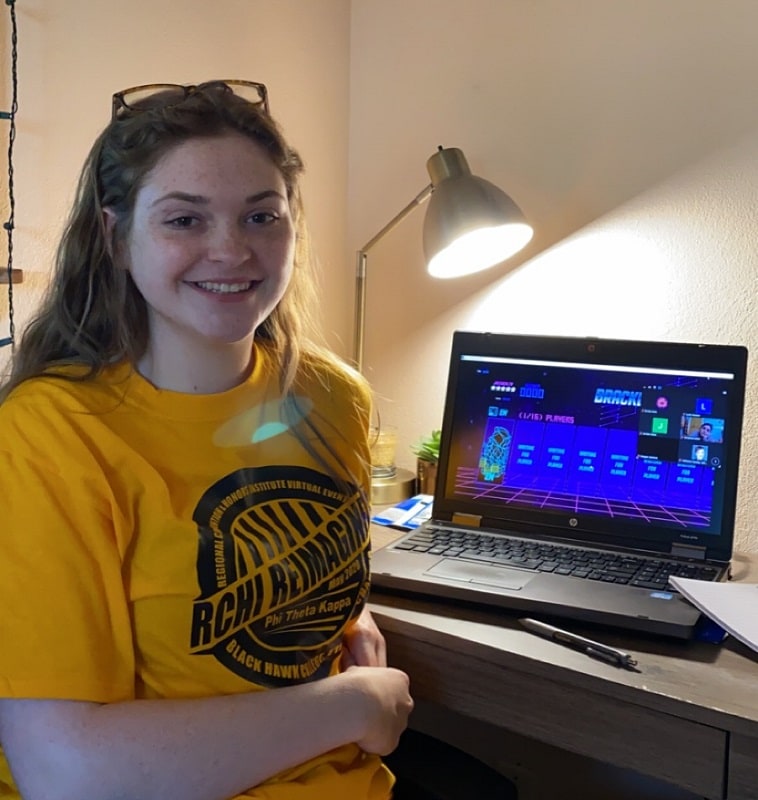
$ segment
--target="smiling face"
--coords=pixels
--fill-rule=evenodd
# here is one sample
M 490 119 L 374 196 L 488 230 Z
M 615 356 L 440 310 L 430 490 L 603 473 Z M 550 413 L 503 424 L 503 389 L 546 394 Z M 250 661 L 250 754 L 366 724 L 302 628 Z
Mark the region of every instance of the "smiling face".
M 254 331 L 269 315 L 285 293 L 292 271 L 295 235 L 284 178 L 260 146 L 236 133 L 221 136 L 190 139 L 169 151 L 147 176 L 136 196 L 131 224 L 123 252 L 125 265 L 148 307 L 149 337 L 144 373 L 160 387 L 177 382 L 162 380 L 160 375 L 176 370 L 177 364 L 206 360 L 208 364 L 226 363 L 238 372 L 248 365 Z M 116 217 L 106 209 L 109 227 L 113 227 Z

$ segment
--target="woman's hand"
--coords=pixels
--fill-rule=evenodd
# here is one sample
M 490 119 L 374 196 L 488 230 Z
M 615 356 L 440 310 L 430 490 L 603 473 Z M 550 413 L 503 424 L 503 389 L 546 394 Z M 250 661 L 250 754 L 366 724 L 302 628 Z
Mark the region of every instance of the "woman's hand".
M 343 670 L 352 666 L 369 667 L 387 667 L 386 643 L 383 636 L 373 619 L 367 607 L 364 607 L 363 611 L 347 630 L 343 638 L 343 645 L 342 666 Z
M 361 703 L 355 705 L 355 710 L 361 709 L 363 732 L 355 742 L 366 752 L 386 755 L 394 750 L 401 734 L 406 727 L 414 704 L 409 691 L 409 679 L 405 673 L 388 667 L 385 639 L 366 607 L 343 636 L 342 674 L 339 678 L 359 687 Z
M 355 741 L 365 752 L 377 754 L 381 756 L 389 754 L 397 747 L 400 736 L 407 726 L 409 717 L 414 705 L 409 689 L 409 678 L 403 671 L 386 667 L 382 668 L 353 666 L 332 680 L 343 682 L 356 688 L 358 693 L 355 700 L 351 701 L 349 705 L 350 711 L 359 715 L 359 734 Z

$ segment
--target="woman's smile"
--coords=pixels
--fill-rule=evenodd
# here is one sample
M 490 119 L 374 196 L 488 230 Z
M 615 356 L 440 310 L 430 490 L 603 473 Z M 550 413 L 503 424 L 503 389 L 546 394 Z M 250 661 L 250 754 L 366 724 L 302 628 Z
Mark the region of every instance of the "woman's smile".
M 204 281 L 200 282 L 193 282 L 192 285 L 209 292 L 216 294 L 239 294 L 248 292 L 256 285 L 256 281 L 238 282 Z

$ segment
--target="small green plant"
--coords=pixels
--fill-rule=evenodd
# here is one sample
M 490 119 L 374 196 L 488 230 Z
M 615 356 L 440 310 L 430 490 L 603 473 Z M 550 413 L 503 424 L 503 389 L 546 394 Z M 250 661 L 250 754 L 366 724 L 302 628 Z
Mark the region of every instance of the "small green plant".
M 436 464 L 439 458 L 441 430 L 434 430 L 427 436 L 423 437 L 411 448 L 413 453 L 421 460 Z

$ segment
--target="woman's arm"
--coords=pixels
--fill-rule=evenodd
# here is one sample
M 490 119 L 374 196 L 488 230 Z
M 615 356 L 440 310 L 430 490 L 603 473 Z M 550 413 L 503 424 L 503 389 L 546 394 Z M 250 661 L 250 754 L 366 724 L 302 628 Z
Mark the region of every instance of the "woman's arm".
M 170 796 L 186 800 L 224 800 L 279 773 L 341 745 L 354 742 L 369 753 L 386 754 L 394 749 L 412 708 L 407 675 L 395 669 L 356 666 L 339 675 L 307 684 L 246 694 L 184 700 L 141 700 L 103 705 L 62 700 L 0 699 L 0 739 L 23 797 L 28 800 L 162 800 Z
M 386 667 L 387 663 L 385 639 L 366 606 L 361 613 L 344 634 L 342 661 L 343 669 L 354 665 L 367 666 Z

